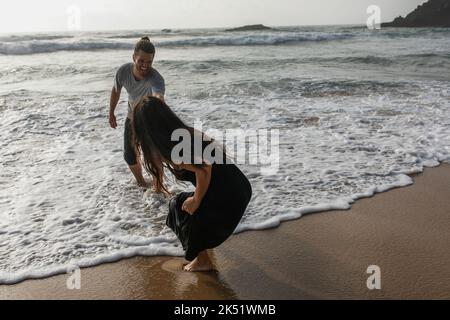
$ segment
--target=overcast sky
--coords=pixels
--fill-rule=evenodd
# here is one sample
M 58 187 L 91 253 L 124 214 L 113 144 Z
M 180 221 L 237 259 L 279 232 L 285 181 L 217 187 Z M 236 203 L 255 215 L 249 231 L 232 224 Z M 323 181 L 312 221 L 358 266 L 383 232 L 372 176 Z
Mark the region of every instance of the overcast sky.
M 378 5 L 381 9 L 381 18 L 382 22 L 389 21 L 399 15 L 405 15 L 426 0 L 38 0 L 2 0 L 0 7 L 0 33 L 40 31 L 67 31 L 70 26 L 79 26 L 81 31 L 94 30 L 122 30 L 145 29 L 228 27 L 260 23 L 271 26 L 341 24 L 365 24 L 368 16 L 366 10 L 369 5 Z M 77 9 L 70 11 L 71 6 L 79 7 L 80 19 L 76 18 Z

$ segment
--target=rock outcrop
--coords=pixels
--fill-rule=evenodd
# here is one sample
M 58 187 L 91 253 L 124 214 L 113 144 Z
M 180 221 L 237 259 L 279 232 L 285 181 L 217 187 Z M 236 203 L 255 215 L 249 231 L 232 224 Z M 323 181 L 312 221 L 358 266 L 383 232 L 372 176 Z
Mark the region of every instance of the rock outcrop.
M 450 27 L 450 0 L 430 0 L 423 4 L 418 6 L 415 10 L 410 13 L 404 18 L 400 16 L 396 18 L 391 22 L 387 23 L 382 23 L 380 27 Z
M 254 25 L 248 25 L 236 28 L 228 29 L 224 30 L 227 31 L 250 31 L 267 30 L 271 30 L 272 28 L 265 26 L 261 24 L 258 24 Z

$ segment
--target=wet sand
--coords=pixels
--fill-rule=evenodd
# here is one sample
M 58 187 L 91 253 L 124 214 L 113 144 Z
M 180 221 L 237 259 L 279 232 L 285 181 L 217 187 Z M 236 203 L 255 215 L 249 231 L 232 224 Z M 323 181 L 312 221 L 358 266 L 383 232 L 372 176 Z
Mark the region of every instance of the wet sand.
M 425 169 L 424 174 L 414 175 L 414 185 L 395 189 L 356 201 L 350 210 L 324 212 L 307 215 L 298 220 L 286 222 L 274 229 L 244 232 L 233 236 L 212 252 L 219 272 L 191 273 L 180 271 L 184 259 L 169 257 L 137 257 L 81 270 L 81 290 L 68 290 L 66 284 L 69 275 L 65 274 L 37 280 L 30 280 L 14 285 L 0 286 L 0 299 L 450 299 L 450 164 L 443 164 L 438 167 Z M 379 266 L 381 274 L 381 290 L 368 290 L 366 283 L 369 276 L 366 272 L 370 264 Z

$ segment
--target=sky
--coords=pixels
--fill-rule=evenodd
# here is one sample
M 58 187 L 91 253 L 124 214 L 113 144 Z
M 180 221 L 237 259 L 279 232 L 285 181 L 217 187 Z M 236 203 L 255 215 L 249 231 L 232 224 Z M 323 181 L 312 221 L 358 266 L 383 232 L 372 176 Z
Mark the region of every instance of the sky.
M 263 0 L 38 0 L 3 0 L 0 4 L 0 33 L 61 31 L 122 30 L 176 28 L 199 28 L 232 27 L 250 24 L 262 24 L 270 26 L 313 25 L 354 24 L 365 24 L 369 15 L 366 11 L 369 5 L 378 5 L 381 10 L 381 22 L 390 21 L 398 15 L 404 16 L 426 0 Z

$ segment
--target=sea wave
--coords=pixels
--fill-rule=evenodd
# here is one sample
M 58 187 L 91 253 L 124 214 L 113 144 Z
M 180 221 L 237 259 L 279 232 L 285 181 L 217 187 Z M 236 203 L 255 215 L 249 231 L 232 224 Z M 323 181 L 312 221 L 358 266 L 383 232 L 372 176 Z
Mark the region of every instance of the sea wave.
M 173 40 L 160 43 L 161 46 L 208 46 L 212 45 L 225 46 L 239 46 L 262 45 L 275 45 L 313 41 L 332 41 L 349 39 L 354 36 L 347 34 L 306 33 L 302 34 L 265 34 L 253 35 L 231 36 L 204 37 L 200 37 L 189 39 Z
M 369 94 L 392 95 L 399 97 L 405 97 L 410 96 L 412 91 L 418 87 L 412 82 L 390 81 L 383 81 L 369 80 L 365 81 L 334 79 L 318 80 L 306 80 L 302 78 L 282 78 L 284 77 L 267 80 L 255 79 L 249 79 L 224 83 L 221 88 L 212 89 L 207 87 L 203 90 L 198 90 L 190 95 L 191 99 L 197 100 L 202 100 L 206 97 L 211 98 L 223 99 L 229 92 L 233 92 L 238 95 L 250 99 L 254 97 L 267 97 L 271 96 L 282 97 L 288 95 L 292 98 L 316 98 L 349 97 L 365 97 Z
M 10 43 L 11 42 L 6 42 L 0 43 L 0 54 L 7 55 L 24 55 L 42 53 L 48 53 L 62 51 L 89 51 L 113 49 L 130 49 L 133 47 L 131 43 L 103 40 L 99 39 L 100 40 L 87 40 L 69 41 L 71 42 L 63 41 L 59 42 L 55 41 L 41 41 L 35 40 Z
M 421 54 L 411 54 L 387 56 L 375 56 L 371 55 L 363 56 L 331 57 L 322 57 L 306 58 L 307 62 L 322 63 L 343 63 L 362 64 L 384 66 L 414 66 L 437 67 L 441 67 L 450 66 L 450 54 L 442 53 L 425 53 Z
M 69 39 L 74 38 L 74 35 L 68 35 L 48 34 L 44 34 L 42 35 L 37 34 L 33 35 L 20 35 L 0 36 L 0 42 L 16 42 L 31 41 L 35 40 L 39 41 L 52 40 Z
M 162 47 L 168 47 L 191 46 L 199 47 L 218 46 L 227 46 L 278 45 L 303 42 L 318 42 L 344 40 L 354 37 L 352 35 L 344 34 L 310 33 L 302 34 L 268 34 L 232 36 L 191 37 L 186 39 L 155 41 L 155 45 Z M 60 51 L 91 51 L 100 50 L 129 49 L 133 49 L 133 42 L 98 38 L 81 39 L 66 41 L 59 41 L 37 40 L 10 42 L 0 42 L 0 54 L 7 55 L 24 55 L 38 53 L 48 53 Z

